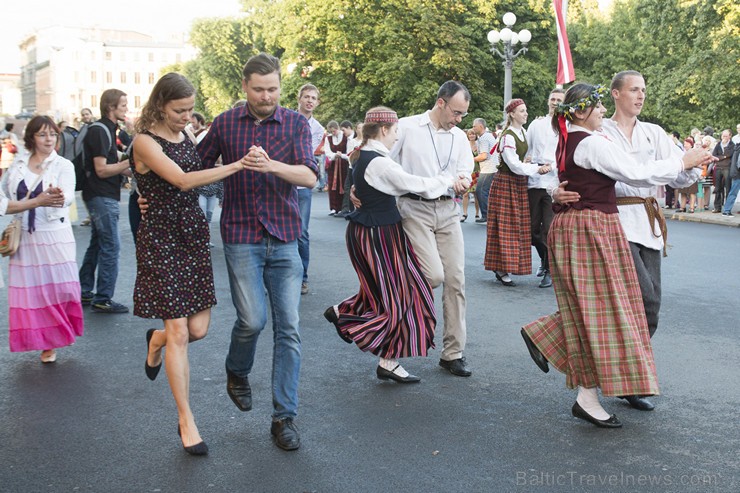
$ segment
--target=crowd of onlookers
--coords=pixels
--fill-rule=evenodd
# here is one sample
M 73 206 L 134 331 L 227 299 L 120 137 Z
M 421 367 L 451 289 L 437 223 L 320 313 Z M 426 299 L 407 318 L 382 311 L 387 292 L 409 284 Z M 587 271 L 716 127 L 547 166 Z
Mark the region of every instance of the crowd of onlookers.
M 732 211 L 737 195 L 739 182 L 733 190 L 732 183 L 739 177 L 738 160 L 740 156 L 740 124 L 737 124 L 737 133 L 733 136 L 731 129 L 725 129 L 721 131 L 719 141 L 715 137 L 715 132 L 713 128 L 708 126 L 702 132 L 697 128 L 692 129 L 691 134 L 681 141 L 679 133 L 673 132 L 672 137 L 676 145 L 682 149 L 699 148 L 710 149 L 718 161 L 703 167 L 700 180 L 688 187 L 680 189 L 673 189 L 666 186 L 665 203 L 665 209 L 674 209 L 679 213 L 691 213 L 709 211 L 732 217 Z

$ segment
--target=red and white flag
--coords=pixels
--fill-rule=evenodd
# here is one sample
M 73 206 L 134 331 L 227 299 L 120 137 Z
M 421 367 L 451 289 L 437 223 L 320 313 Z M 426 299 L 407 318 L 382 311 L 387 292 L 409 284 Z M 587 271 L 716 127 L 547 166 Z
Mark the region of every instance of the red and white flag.
M 556 84 L 563 85 L 575 80 L 575 75 L 566 28 L 566 20 L 568 0 L 553 0 L 553 4 L 555 12 L 557 30 L 558 44 L 558 60 Z

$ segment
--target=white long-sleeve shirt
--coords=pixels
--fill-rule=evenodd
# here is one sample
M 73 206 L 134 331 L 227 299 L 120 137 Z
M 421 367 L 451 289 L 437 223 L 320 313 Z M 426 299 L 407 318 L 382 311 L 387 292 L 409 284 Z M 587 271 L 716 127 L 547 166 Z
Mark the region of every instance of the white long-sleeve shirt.
M 663 162 L 682 163 L 682 152 L 659 126 L 637 120 L 630 141 L 619 128 L 614 120 L 605 119 L 602 130 L 619 149 L 629 155 L 633 161 L 644 167 Z M 662 250 L 664 243 L 662 236 L 655 237 L 651 223 L 648 219 L 647 212 L 642 204 L 618 205 L 620 221 L 628 241 L 656 250 Z M 701 169 L 684 170 L 681 163 L 681 170 L 674 179 L 661 180 L 653 185 L 647 186 L 633 185 L 621 180 L 616 181 L 615 190 L 617 197 L 656 197 L 658 185 L 668 185 L 674 188 L 683 188 L 689 186 L 700 178 Z
M 534 163 L 521 161 L 516 151 L 516 142 L 513 136 L 508 134 L 504 134 L 500 141 L 499 146 L 503 160 L 512 172 L 519 175 L 530 176 L 539 174 L 539 166 Z M 524 141 L 526 140 L 523 128 L 519 128 L 509 127 L 509 130 L 516 134 L 520 140 Z
M 546 164 L 551 166 L 551 171 L 543 175 L 538 174 L 529 176 L 528 181 L 528 188 L 539 188 L 548 190 L 556 188 L 559 183 L 557 172 L 557 167 L 555 164 L 558 139 L 558 134 L 553 130 L 550 117 L 546 116 L 535 120 L 531 122 L 527 130 L 526 137 L 528 145 L 528 149 L 527 156 L 531 157 L 531 162 L 538 165 Z
M 379 141 L 370 139 L 362 150 L 374 151 L 383 155 L 373 159 L 366 168 L 364 176 L 368 184 L 379 191 L 390 195 L 399 196 L 410 192 L 429 199 L 436 198 L 446 193 L 449 187 L 453 185 L 455 178 L 446 174 L 429 177 L 424 177 L 407 173 L 399 164 L 388 157 L 390 151 Z
M 454 127 L 449 130 L 436 129 L 430 120 L 430 111 L 421 114 L 403 118 L 399 122 L 399 139 L 391 149 L 389 157 L 400 164 L 404 171 L 412 175 L 424 177 L 434 177 L 440 175 L 452 178 L 451 183 L 458 177 L 463 177 L 470 180 L 474 162 L 466 134 L 459 127 Z M 452 192 L 445 191 L 436 196 L 426 196 L 426 198 L 435 198 Z

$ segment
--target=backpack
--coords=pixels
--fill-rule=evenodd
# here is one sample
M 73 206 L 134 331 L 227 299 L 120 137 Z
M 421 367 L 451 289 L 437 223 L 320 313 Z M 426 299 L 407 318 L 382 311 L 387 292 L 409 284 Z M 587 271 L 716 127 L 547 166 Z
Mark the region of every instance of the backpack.
M 84 141 L 90 127 L 95 126 L 102 128 L 107 136 L 108 148 L 110 148 L 112 141 L 110 132 L 106 126 L 100 122 L 94 122 L 84 126 L 78 131 L 72 127 L 69 136 L 74 135 L 71 141 L 71 146 L 66 145 L 69 139 L 67 131 L 70 127 L 65 128 L 65 130 L 62 134 L 63 138 L 60 148 L 59 154 L 68 159 L 73 163 L 75 169 L 76 183 L 75 191 L 81 191 L 88 175 L 85 170 L 85 158 Z M 76 132 L 75 136 L 72 131 Z

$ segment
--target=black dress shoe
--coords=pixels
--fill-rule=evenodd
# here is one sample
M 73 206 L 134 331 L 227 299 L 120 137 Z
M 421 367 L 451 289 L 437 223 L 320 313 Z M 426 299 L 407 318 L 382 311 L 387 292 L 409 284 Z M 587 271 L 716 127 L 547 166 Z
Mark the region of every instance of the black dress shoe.
M 335 326 L 337 333 L 342 340 L 351 345 L 354 341 L 350 338 L 342 333 L 338 324 L 339 320 L 333 306 L 328 307 L 324 313 L 324 317 L 331 323 Z
M 145 371 L 146 375 L 151 381 L 155 380 L 161 368 L 162 363 L 154 367 L 148 365 L 148 355 L 150 343 L 152 336 L 156 329 L 149 329 L 146 334 L 147 350 L 147 356 L 145 359 Z
M 183 445 L 184 450 L 189 454 L 198 456 L 207 455 L 209 450 L 207 445 L 202 441 L 192 446 L 187 446 Z M 181 437 L 181 431 L 178 423 L 178 436 Z
M 441 359 L 439 361 L 439 366 L 447 370 L 452 374 L 458 376 L 467 377 L 472 375 L 472 371 L 468 370 L 466 364 L 465 357 L 449 361 Z
M 572 414 L 573 416 L 591 423 L 598 427 L 605 428 L 621 428 L 622 424 L 616 416 L 612 414 L 607 420 L 598 420 L 586 412 L 576 401 L 572 408 Z
M 636 395 L 630 395 L 628 396 L 620 396 L 620 398 L 625 400 L 635 409 L 643 411 L 650 411 L 654 410 L 655 406 L 651 402 L 644 398 L 640 396 Z
M 296 426 L 293 421 L 293 418 L 288 417 L 277 421 L 273 421 L 271 427 L 271 434 L 275 437 L 276 445 L 280 448 L 287 451 L 297 450 L 300 446 L 300 437 Z
M 547 360 L 544 356 L 534 344 L 531 339 L 527 334 L 524 329 L 521 329 L 521 333 L 530 355 L 532 359 L 536 364 L 543 372 L 548 373 L 549 371 L 549 366 Z
M 495 272 L 496 281 L 497 280 L 503 284 L 504 286 L 511 287 L 515 287 L 516 283 L 515 282 L 511 280 L 505 281 L 502 276 Z
M 240 377 L 233 373 L 228 368 L 226 369 L 227 377 L 227 392 L 229 396 L 234 403 L 241 411 L 245 412 L 252 409 L 252 402 L 251 389 L 247 377 Z
M 401 377 L 401 376 L 380 366 L 378 366 L 376 370 L 376 374 L 378 379 L 385 380 L 393 380 L 399 383 L 417 383 L 422 380 L 417 376 L 409 374 L 405 377 Z

